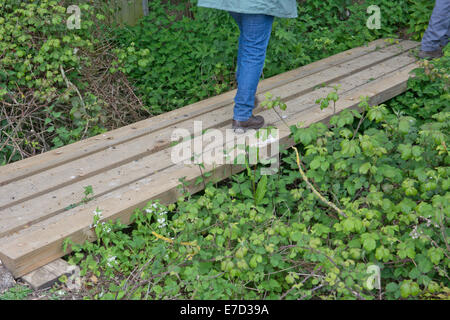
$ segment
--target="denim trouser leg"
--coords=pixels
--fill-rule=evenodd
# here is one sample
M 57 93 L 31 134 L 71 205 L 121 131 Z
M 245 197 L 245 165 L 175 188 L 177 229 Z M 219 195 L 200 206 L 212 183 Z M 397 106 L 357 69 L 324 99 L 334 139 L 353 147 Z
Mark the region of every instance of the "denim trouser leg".
M 441 39 L 441 46 L 444 47 L 449 43 L 450 35 L 450 24 L 447 32 L 443 39 Z
M 236 83 L 238 83 L 239 75 L 239 70 L 240 72 L 239 65 L 241 60 L 241 56 L 242 48 L 241 50 L 242 43 L 242 39 L 241 41 L 242 36 L 242 32 L 240 32 L 239 42 L 238 43 L 238 48 L 237 65 L 235 77 L 236 79 Z M 242 15 L 237 13 L 231 12 L 230 13 L 230 14 L 238 25 L 240 31 L 242 30 Z
M 240 32 L 236 78 L 238 84 L 238 88 L 235 100 L 234 114 L 233 119 L 239 121 L 247 121 L 252 115 L 252 111 L 254 107 L 256 91 L 262 72 L 266 55 L 266 50 L 269 42 L 274 16 L 259 14 L 245 14 L 229 12 L 239 26 Z
M 450 26 L 450 0 L 436 0 L 435 6 L 426 31 L 423 36 L 421 49 L 424 51 L 433 51 L 439 49 L 439 45 L 446 45 L 448 41 Z

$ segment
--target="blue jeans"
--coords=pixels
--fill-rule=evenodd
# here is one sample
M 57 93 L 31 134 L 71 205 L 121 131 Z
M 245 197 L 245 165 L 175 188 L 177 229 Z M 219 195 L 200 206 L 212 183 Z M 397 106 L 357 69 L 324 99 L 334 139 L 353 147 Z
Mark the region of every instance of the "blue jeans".
M 440 45 L 445 46 L 449 42 L 450 32 L 450 0 L 436 0 L 436 3 L 426 31 L 424 34 L 421 45 L 421 49 L 424 51 L 433 51 L 439 49 Z
M 238 84 L 237 93 L 234 99 L 235 103 L 233 119 L 239 121 L 246 121 L 252 116 L 255 100 L 255 96 L 264 65 L 267 47 L 269 42 L 274 17 L 269 15 L 259 14 L 246 14 L 233 12 L 229 12 L 237 24 L 240 30 L 237 63 L 236 80 Z

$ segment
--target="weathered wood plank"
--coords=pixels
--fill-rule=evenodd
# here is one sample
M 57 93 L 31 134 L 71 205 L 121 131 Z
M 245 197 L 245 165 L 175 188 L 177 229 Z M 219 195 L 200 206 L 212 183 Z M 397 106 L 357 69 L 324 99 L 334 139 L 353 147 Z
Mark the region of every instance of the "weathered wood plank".
M 128 142 L 120 144 L 89 156 L 81 158 L 18 181 L 13 182 L 0 188 L 0 210 L 38 196 L 77 182 L 124 164 L 138 159 L 168 147 L 171 141 L 170 136 L 172 131 L 179 127 L 191 127 L 192 121 L 202 120 L 204 128 L 217 127 L 230 121 L 232 110 L 232 105 L 227 105 L 213 113 L 213 117 L 198 116 L 171 127 L 159 130 Z M 289 83 L 281 87 L 274 88 L 272 92 L 275 96 L 279 96 L 285 100 L 304 94 L 313 90 L 316 86 L 332 82 L 380 63 L 418 45 L 414 42 L 405 42 L 402 48 L 395 46 L 379 50 L 357 58 L 350 62 L 346 62 L 317 73 Z
M 99 135 L 53 150 L 10 164 L 0 167 L 0 186 L 11 182 L 43 171 L 54 166 L 63 164 L 122 143 L 177 123 L 194 116 L 213 111 L 232 102 L 236 91 L 235 90 L 192 104 L 183 108 L 178 109 L 110 131 L 104 134 Z M 364 47 L 354 48 L 282 74 L 263 80 L 259 85 L 258 93 L 262 93 L 284 84 L 321 71 L 335 65 L 349 61 L 373 51 L 390 46 L 385 40 L 380 39 L 370 43 Z
M 69 276 L 73 275 L 75 271 L 78 267 L 71 266 L 65 261 L 61 259 L 57 259 L 35 270 L 21 277 L 27 283 L 35 290 L 40 290 L 45 289 L 50 287 L 57 282 L 60 277 L 65 275 L 69 277 Z
M 101 209 L 105 219 L 119 219 L 126 224 L 134 209 L 141 207 L 149 200 L 157 198 L 167 202 L 177 198 L 177 187 L 179 178 L 186 177 L 188 181 L 194 181 L 201 174 L 198 166 L 178 164 L 154 175 L 159 182 L 157 190 L 151 187 L 151 181 L 144 179 L 135 183 L 129 191 L 118 190 L 101 197 L 90 203 L 69 213 L 59 215 L 37 224 L 12 236 L 4 238 L 0 246 L 0 257 L 6 266 L 16 275 L 20 275 L 63 255 L 61 245 L 64 238 L 70 237 L 77 242 L 82 242 L 87 239 L 92 240 L 94 236 L 89 226 L 92 221 L 92 212 L 98 205 Z M 415 64 L 411 64 L 398 71 L 388 74 L 348 92 L 342 95 L 337 105 L 337 111 L 357 107 L 360 95 L 368 95 L 372 101 L 379 103 L 393 97 L 405 90 L 409 72 L 417 66 Z M 288 124 L 294 124 L 301 120 L 306 125 L 319 121 L 324 121 L 331 116 L 333 110 L 327 109 L 320 111 L 318 107 L 311 107 L 298 114 L 295 118 L 289 120 Z M 231 165 L 224 165 L 214 171 L 212 166 L 207 164 L 205 172 L 213 170 L 213 177 L 220 179 L 227 177 L 231 174 Z M 289 132 L 279 120 L 276 124 L 280 126 L 280 142 L 289 144 Z M 193 186 L 192 192 L 198 191 L 202 186 Z M 239 169 L 233 167 L 234 172 Z
M 0 216 L 0 237 L 8 235 L 25 227 L 63 212 L 67 206 L 81 201 L 83 197 L 83 186 L 92 185 L 97 198 L 116 189 L 121 188 L 140 179 L 147 178 L 151 179 L 155 173 L 173 165 L 171 158 L 171 151 L 168 149 L 146 156 L 134 161 L 109 170 L 97 175 L 58 189 L 53 192 L 49 192 L 16 205 L 2 210 Z M 377 78 L 383 75 L 415 61 L 416 60 L 405 53 L 383 62 L 372 68 L 365 69 L 341 80 L 331 83 L 341 85 L 340 92 L 344 93 L 365 84 L 373 78 Z M 321 88 L 288 102 L 289 108 L 285 111 L 279 111 L 288 119 L 305 108 L 314 107 L 317 98 L 327 95 L 331 88 Z M 165 138 L 170 142 L 170 131 Z M 209 117 L 217 117 L 216 113 Z

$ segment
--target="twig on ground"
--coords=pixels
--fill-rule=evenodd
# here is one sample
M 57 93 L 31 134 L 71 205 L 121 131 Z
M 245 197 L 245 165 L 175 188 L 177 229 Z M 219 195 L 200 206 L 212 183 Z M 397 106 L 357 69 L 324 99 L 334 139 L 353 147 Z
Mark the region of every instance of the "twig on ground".
M 300 159 L 298 151 L 296 147 L 291 147 L 295 150 L 296 154 L 298 168 L 303 180 L 317 197 L 324 203 L 333 209 L 339 214 L 347 219 L 347 215 L 340 209 L 337 206 L 326 199 L 317 191 L 309 181 L 305 173 L 302 169 L 300 163 Z

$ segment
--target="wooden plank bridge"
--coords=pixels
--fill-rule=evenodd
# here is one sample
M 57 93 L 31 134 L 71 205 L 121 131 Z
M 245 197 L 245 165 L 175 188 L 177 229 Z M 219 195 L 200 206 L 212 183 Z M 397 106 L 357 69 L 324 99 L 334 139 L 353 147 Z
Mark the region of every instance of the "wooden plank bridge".
M 204 170 L 195 164 L 174 163 L 171 158 L 173 147 L 171 137 L 174 130 L 182 128 L 194 134 L 194 121 L 201 121 L 203 129 L 215 128 L 223 131 L 230 127 L 235 90 L 218 96 L 69 145 L 14 163 L 0 167 L 0 260 L 18 278 L 63 256 L 62 243 L 67 236 L 76 242 L 93 241 L 96 235 L 91 227 L 93 212 L 98 206 L 102 212 L 103 220 L 120 219 L 122 223 L 128 223 L 131 215 L 136 208 L 142 208 L 151 199 L 159 199 L 164 203 L 175 202 L 179 195 L 179 179 L 184 177 L 187 182 L 192 182 L 206 172 L 213 172 L 209 179 L 221 180 L 242 170 L 242 166 L 228 164 L 216 165 L 205 165 Z M 350 108 L 357 108 L 361 96 L 369 96 L 371 104 L 379 104 L 405 91 L 410 71 L 417 67 L 416 59 L 408 52 L 420 44 L 414 42 L 400 40 L 394 43 L 380 39 L 365 46 L 346 51 L 330 57 L 262 81 L 257 94 L 260 101 L 264 101 L 264 93 L 269 92 L 275 97 L 280 97 L 287 105 L 287 109 L 278 113 L 258 107 L 254 112 L 264 116 L 267 122 L 279 129 L 279 135 L 276 142 L 285 146 L 293 146 L 288 126 L 302 122 L 303 127 L 319 121 L 327 122 L 333 112 L 332 108 L 321 110 L 315 102 L 317 98 L 325 97 L 335 85 L 340 85 L 339 94 L 340 98 L 336 105 L 337 112 Z M 94 200 L 72 207 L 84 198 L 83 187 L 93 186 Z M 190 183 L 190 192 L 194 193 L 202 189 L 203 184 Z M 201 135 L 191 140 L 202 139 Z

